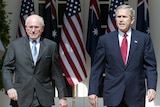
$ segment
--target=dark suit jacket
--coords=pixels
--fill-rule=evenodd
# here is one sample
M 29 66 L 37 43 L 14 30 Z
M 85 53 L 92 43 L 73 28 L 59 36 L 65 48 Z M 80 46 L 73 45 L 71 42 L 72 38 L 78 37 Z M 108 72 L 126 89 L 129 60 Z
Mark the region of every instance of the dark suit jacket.
M 50 40 L 44 38 L 40 38 L 40 48 L 38 57 L 36 65 L 34 66 L 28 37 L 26 36 L 27 37 L 22 37 L 13 41 L 9 46 L 8 51 L 5 58 L 3 66 L 3 79 L 4 87 L 6 91 L 11 88 L 15 88 L 17 90 L 18 94 L 18 102 L 19 107 L 28 107 L 31 103 L 33 98 L 34 88 L 35 88 L 36 93 L 41 105 L 46 106 L 51 106 L 54 102 L 53 88 L 51 84 L 51 80 L 55 80 L 55 84 L 58 89 L 59 94 L 59 98 L 65 97 L 65 93 L 66 89 L 64 79 L 62 75 L 62 72 L 59 65 L 58 60 L 58 49 L 56 43 Z M 15 70 L 15 78 L 13 83 L 13 76 Z
M 134 107 L 142 107 L 143 104 L 144 106 L 145 100 L 146 91 L 145 82 L 145 77 L 147 80 L 147 88 L 156 90 L 157 78 L 156 60 L 154 51 L 150 36 L 138 31 L 132 29 L 131 41 L 129 54 L 127 64 L 126 66 L 124 65 L 123 60 L 121 54 L 118 37 L 118 31 L 115 31 L 106 35 L 101 36 L 99 39 L 95 56 L 93 65 L 92 65 L 89 84 L 89 95 L 94 94 L 98 95 L 99 86 L 102 76 L 101 76 L 104 71 L 105 71 L 104 89 L 103 95 L 104 101 L 104 105 L 114 106 L 118 105 L 121 101 L 124 95 L 125 100 L 128 105 L 132 105 Z

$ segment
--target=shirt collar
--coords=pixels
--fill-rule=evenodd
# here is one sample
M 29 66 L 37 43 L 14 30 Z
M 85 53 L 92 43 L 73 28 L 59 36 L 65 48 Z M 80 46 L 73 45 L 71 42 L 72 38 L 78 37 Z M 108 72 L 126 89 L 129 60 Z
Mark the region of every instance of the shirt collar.
M 124 32 L 123 32 L 118 29 L 118 33 L 122 38 L 124 36 Z M 131 28 L 125 33 L 129 36 L 131 35 Z
M 35 40 L 38 44 L 40 40 L 40 38 L 37 38 L 37 39 Z M 29 39 L 32 43 L 33 40 L 30 38 Z

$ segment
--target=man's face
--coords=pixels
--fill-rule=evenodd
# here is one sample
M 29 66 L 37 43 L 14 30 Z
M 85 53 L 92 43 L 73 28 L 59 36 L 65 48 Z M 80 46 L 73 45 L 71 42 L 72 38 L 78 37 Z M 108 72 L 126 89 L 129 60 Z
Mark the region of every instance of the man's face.
M 119 9 L 117 12 L 116 20 L 116 24 L 118 28 L 118 29 L 125 33 L 126 32 L 128 31 L 131 26 L 132 23 L 133 25 L 134 19 L 135 18 L 131 18 L 129 9 Z
M 26 25 L 26 30 L 27 34 L 30 38 L 34 40 L 40 37 L 44 29 L 44 27 L 41 22 L 39 18 L 40 17 L 33 16 L 35 17 L 30 18 L 30 19 Z

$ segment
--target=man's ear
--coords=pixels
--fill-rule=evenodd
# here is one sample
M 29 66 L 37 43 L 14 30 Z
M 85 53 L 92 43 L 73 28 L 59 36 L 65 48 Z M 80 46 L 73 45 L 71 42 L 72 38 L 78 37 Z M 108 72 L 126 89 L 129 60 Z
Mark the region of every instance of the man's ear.
M 131 25 L 132 24 L 133 24 L 135 20 L 135 17 L 132 17 Z

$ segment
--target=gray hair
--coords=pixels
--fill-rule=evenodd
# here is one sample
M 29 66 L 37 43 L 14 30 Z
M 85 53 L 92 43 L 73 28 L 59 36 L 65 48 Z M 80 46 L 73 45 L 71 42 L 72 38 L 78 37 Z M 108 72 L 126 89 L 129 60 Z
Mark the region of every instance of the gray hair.
M 45 26 L 43 17 L 42 17 L 38 15 L 34 14 L 32 15 L 31 15 L 27 17 L 25 23 L 25 25 L 26 27 L 28 23 L 31 18 L 36 17 L 37 17 L 40 22 L 41 22 L 42 26 Z
M 130 16 L 131 18 L 135 17 L 135 10 L 129 5 L 123 4 L 119 6 L 118 6 L 115 12 L 115 13 L 117 17 L 117 11 L 120 9 L 129 9 L 130 11 Z

